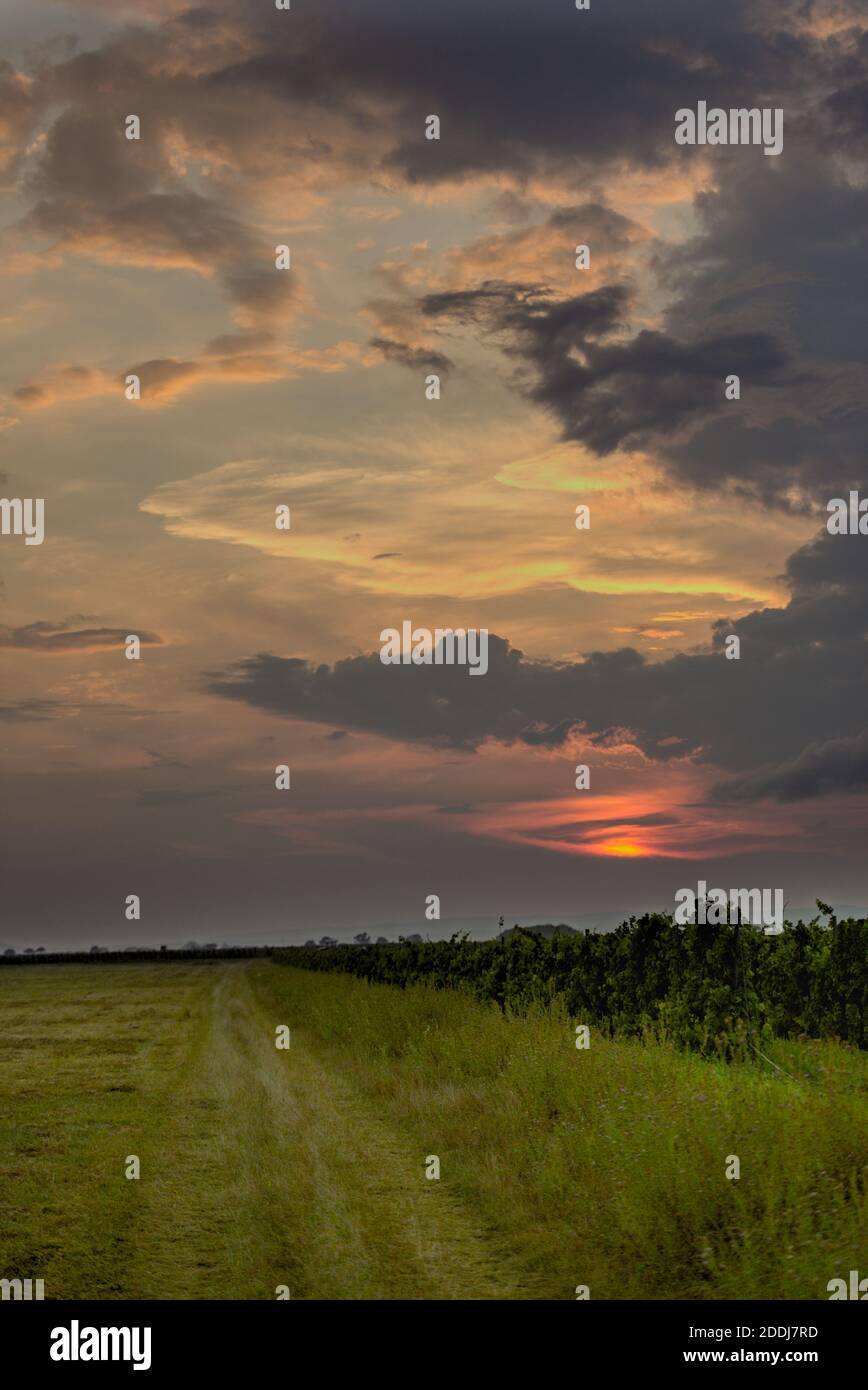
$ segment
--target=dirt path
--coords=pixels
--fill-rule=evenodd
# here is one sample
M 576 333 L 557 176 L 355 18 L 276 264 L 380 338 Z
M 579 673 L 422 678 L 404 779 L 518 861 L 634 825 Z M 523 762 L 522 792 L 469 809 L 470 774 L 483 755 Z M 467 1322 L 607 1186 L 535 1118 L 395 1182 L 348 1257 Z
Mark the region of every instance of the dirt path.
M 288 1285 L 291 1298 L 372 1299 L 493 1299 L 516 1296 L 519 1281 L 441 1183 L 424 1179 L 424 1154 L 409 1150 L 403 1138 L 385 1126 L 345 1079 L 317 1059 L 314 1039 L 294 1027 L 289 1051 L 276 1049 L 274 1008 L 252 988 L 247 967 L 221 968 L 205 991 L 186 1077 L 179 1087 L 169 1129 L 154 1137 L 146 1160 L 152 1180 L 141 1184 L 142 1207 L 123 1282 L 125 1296 L 208 1298 L 275 1298 L 277 1285 Z

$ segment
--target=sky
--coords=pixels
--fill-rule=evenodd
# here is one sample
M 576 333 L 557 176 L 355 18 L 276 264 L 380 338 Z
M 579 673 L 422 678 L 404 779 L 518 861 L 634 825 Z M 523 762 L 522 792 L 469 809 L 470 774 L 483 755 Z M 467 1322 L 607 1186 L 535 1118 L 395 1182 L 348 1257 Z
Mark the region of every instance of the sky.
M 789 904 L 868 904 L 867 537 L 828 533 L 829 499 L 868 496 L 865 444 L 868 376 L 868 11 L 856 0 L 596 0 L 583 12 L 566 0 L 294 0 L 286 12 L 263 0 L 6 0 L 0 18 L 0 486 L 4 498 L 45 499 L 44 542 L 0 535 L 0 772 L 5 813 L 1 943 L 17 946 L 287 940 L 381 928 L 441 935 L 462 922 L 577 921 L 585 914 L 671 909 L 683 886 L 781 887 Z M 380 632 L 403 624 L 489 631 L 489 668 L 383 664 Z M 699 105 L 783 111 L 783 149 L 675 143 L 676 112 Z

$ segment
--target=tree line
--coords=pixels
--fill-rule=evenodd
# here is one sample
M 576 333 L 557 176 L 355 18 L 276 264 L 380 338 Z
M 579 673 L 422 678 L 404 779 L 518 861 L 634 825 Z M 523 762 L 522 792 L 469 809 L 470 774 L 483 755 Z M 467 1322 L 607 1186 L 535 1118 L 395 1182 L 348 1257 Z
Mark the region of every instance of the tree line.
M 535 1003 L 563 999 L 572 1019 L 594 1025 L 609 1036 L 639 1036 L 650 1033 L 707 1054 L 742 1056 L 767 1037 L 835 1038 L 867 1048 L 866 999 L 868 992 L 868 919 L 839 921 L 827 910 L 830 920 L 790 923 L 776 936 L 745 924 L 678 926 L 662 913 L 632 917 L 613 932 L 543 935 L 519 927 L 502 939 L 475 941 L 460 933 L 444 941 L 400 940 L 396 943 L 309 945 L 274 951 L 276 961 L 309 969 L 349 973 L 375 983 L 403 986 L 416 984 L 465 989 L 507 1011 L 524 1012 Z

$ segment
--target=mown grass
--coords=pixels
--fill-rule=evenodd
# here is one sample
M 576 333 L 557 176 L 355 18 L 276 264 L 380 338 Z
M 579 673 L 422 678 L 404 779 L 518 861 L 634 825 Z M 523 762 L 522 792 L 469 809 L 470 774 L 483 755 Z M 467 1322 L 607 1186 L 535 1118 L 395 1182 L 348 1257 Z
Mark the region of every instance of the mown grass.
M 109 1298 L 130 1296 L 129 1271 L 142 1254 L 156 1257 L 168 1231 L 143 1219 L 157 1175 L 166 1173 L 165 1150 L 178 1147 L 178 1121 L 191 1110 L 186 1084 L 206 1034 L 208 990 L 215 976 L 207 965 L 55 966 L 5 969 L 0 975 L 0 1276 L 43 1278 L 49 1297 Z M 133 1153 L 140 1158 L 144 1175 L 141 1181 L 126 1180 L 126 1158 Z M 170 1168 L 178 1175 L 180 1154 L 169 1153 Z
M 580 1283 L 596 1298 L 826 1298 L 829 1279 L 868 1266 L 865 1181 L 868 1158 L 868 1057 L 836 1043 L 777 1043 L 770 1055 L 778 1066 L 713 1063 L 654 1042 L 592 1040 L 589 1051 L 575 1049 L 573 1023 L 558 1006 L 514 1019 L 459 992 L 393 988 L 259 962 L 21 967 L 0 971 L 0 1277 L 43 1278 L 52 1298 L 274 1298 L 277 1284 L 290 1284 L 293 1298 L 571 1298 Z M 274 1027 L 286 1023 L 293 1033 L 289 1052 L 274 1049 Z M 441 1181 L 425 1181 L 425 1159 L 435 1153 L 441 1160 Z M 123 1176 L 130 1153 L 141 1158 L 140 1181 Z M 729 1154 L 740 1158 L 740 1180 L 724 1177 Z
M 458 992 L 371 985 L 346 977 L 257 965 L 254 977 L 280 1000 L 284 1012 L 396 1129 L 414 1138 L 420 1156 L 439 1155 L 443 1181 L 521 1261 L 532 1296 L 557 1298 L 586 1283 L 593 1298 L 743 1299 L 826 1298 L 828 1279 L 868 1265 L 868 1056 L 832 1042 L 777 1043 L 771 1060 L 782 1068 L 708 1061 L 661 1044 L 591 1038 L 591 1048 L 577 1051 L 572 1021 L 557 1007 L 513 1019 Z M 724 1176 L 730 1154 L 740 1159 L 740 1179 Z
M 412 1146 L 384 1125 L 336 1070 L 321 1065 L 310 1047 L 296 1039 L 289 1053 L 274 1048 L 283 1005 L 266 991 L 257 1000 L 245 965 L 108 965 L 9 969 L 0 976 L 0 1278 L 42 1278 L 48 1299 L 273 1299 L 287 1286 L 293 1299 L 499 1298 L 518 1294 L 522 1281 L 446 1192 L 425 1184 Z M 141 1159 L 141 1178 L 126 1179 L 128 1155 Z

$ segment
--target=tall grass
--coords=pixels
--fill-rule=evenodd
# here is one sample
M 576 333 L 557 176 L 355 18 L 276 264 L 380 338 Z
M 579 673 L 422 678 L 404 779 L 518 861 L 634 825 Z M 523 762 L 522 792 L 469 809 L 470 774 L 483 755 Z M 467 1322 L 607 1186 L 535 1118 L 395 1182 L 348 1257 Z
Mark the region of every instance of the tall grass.
M 827 1281 L 853 1268 L 868 1267 L 868 1057 L 847 1045 L 827 1041 L 771 1043 L 770 1061 L 753 1064 L 708 1060 L 657 1041 L 607 1039 L 592 1029 L 590 1049 L 577 1050 L 573 1023 L 562 1003 L 534 1005 L 519 1017 L 462 993 L 414 985 L 401 990 L 344 977 L 258 964 L 253 977 L 295 1029 L 293 1046 L 309 1047 L 348 1077 L 386 1123 L 413 1141 L 420 1160 L 438 1154 L 447 1186 L 524 1270 L 526 1296 L 564 1298 L 579 1284 L 589 1285 L 592 1298 L 742 1299 L 827 1299 Z M 731 1155 L 740 1159 L 740 1179 L 724 1176 Z

